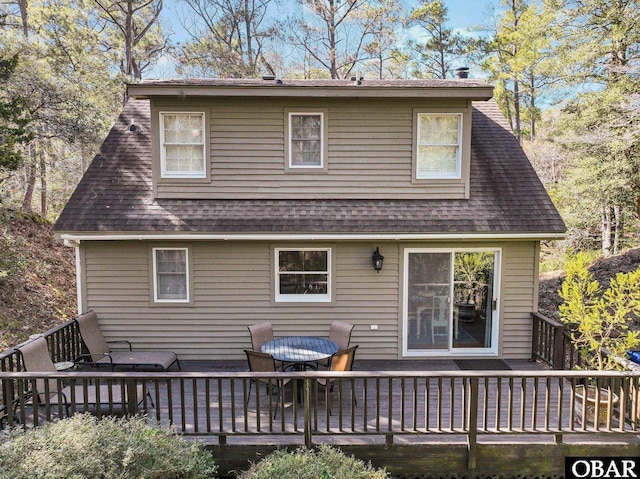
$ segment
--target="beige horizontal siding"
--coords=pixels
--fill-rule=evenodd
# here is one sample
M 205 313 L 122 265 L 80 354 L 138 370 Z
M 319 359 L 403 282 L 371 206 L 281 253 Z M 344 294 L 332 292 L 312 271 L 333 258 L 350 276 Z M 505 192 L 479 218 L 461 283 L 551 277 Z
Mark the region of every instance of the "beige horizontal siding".
M 192 305 L 159 305 L 151 303 L 152 289 L 149 260 L 149 243 L 133 242 L 82 242 L 84 275 L 84 304 L 98 313 L 104 331 L 109 340 L 128 339 L 141 349 L 171 349 L 185 359 L 243 359 L 243 349 L 250 347 L 247 326 L 264 321 L 272 322 L 276 336 L 301 334 L 327 336 L 331 320 L 340 319 L 354 324 L 353 344 L 359 344 L 358 356 L 367 359 L 398 359 L 402 320 L 400 256 L 406 243 L 366 243 L 350 242 L 319 244 L 289 244 L 296 247 L 331 246 L 333 254 L 333 303 L 274 303 L 272 292 L 274 272 L 271 262 L 274 248 L 287 243 L 249 242 L 171 242 L 165 246 L 188 246 L 191 252 L 194 301 Z M 506 358 L 526 358 L 530 356 L 531 328 L 530 314 L 533 306 L 535 244 L 531 241 L 486 245 L 502 247 L 502 287 L 496 295 L 500 300 L 500 354 Z M 371 265 L 371 256 L 377 245 L 385 257 L 383 272 L 376 274 Z M 431 247 L 435 245 L 422 243 L 410 247 Z
M 466 102 L 444 103 L 440 100 L 421 100 L 419 104 L 404 100 L 369 99 L 365 102 L 354 100 L 329 100 L 291 103 L 281 99 L 255 99 L 248 105 L 244 99 L 210 99 L 202 108 L 210 113 L 209 126 L 210 180 L 190 183 L 182 181 L 158 180 L 157 193 L 158 198 L 193 198 L 197 199 L 251 198 L 387 198 L 404 199 L 427 198 L 465 198 L 466 186 L 462 181 L 434 181 L 427 184 L 412 184 L 413 107 L 466 107 Z M 321 108 L 327 110 L 328 152 L 328 169 L 321 172 L 310 170 L 285 171 L 285 109 L 304 108 Z M 172 104 L 165 102 L 161 105 L 154 105 L 152 113 L 170 108 L 198 107 L 197 103 L 187 102 Z
M 503 357 L 510 359 L 526 359 L 531 357 L 531 336 L 532 332 L 531 313 L 534 307 L 536 291 L 535 272 L 535 260 L 536 250 L 534 242 L 517 242 L 508 244 L 503 253 L 503 274 L 502 281 L 503 289 L 501 305 L 502 327 L 502 337 L 501 344 Z
M 373 358 L 382 355 L 389 358 L 396 357 L 397 345 L 397 310 L 398 306 L 396 252 L 380 244 L 390 265 L 382 274 L 375 274 L 370 263 L 374 245 L 348 244 L 333 244 L 334 277 L 334 302 L 330 304 L 317 303 L 313 304 L 273 303 L 272 280 L 274 273 L 270 263 L 274 245 L 268 243 L 190 242 L 193 268 L 194 302 L 193 306 L 151 305 L 152 285 L 150 281 L 149 246 L 143 242 L 111 243 L 110 242 L 83 243 L 85 254 L 87 309 L 97 310 L 105 334 L 110 340 L 128 339 L 141 349 L 159 348 L 173 350 L 185 359 L 242 359 L 244 349 L 250 347 L 247 325 L 267 320 L 273 324 L 276 335 L 310 334 L 328 336 L 330 322 L 336 318 L 348 321 L 356 325 L 352 340 L 361 345 L 359 356 Z M 378 324 L 378 331 L 370 330 L 369 324 Z

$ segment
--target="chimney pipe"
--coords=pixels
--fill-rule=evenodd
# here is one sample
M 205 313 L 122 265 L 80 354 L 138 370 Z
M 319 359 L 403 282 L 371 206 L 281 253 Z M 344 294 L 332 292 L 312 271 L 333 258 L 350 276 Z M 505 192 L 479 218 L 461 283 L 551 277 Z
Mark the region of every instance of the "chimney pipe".
M 469 67 L 460 67 L 455 69 L 455 76 L 460 79 L 464 79 L 468 78 L 469 71 Z

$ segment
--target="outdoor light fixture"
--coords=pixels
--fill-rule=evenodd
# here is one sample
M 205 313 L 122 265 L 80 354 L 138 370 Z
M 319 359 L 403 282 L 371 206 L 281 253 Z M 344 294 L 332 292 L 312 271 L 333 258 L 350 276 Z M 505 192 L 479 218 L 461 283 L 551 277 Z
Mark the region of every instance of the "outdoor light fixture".
M 376 246 L 376 251 L 373 253 L 372 258 L 373 266 L 374 270 L 378 273 L 382 270 L 384 258 L 385 257 L 380 254 L 378 246 L 377 248 Z

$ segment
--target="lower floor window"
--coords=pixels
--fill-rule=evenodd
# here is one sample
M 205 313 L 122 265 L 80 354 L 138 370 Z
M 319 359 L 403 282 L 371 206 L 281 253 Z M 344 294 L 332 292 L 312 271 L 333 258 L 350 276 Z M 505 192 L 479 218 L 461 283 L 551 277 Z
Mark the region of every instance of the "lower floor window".
M 153 248 L 154 274 L 154 300 L 157 302 L 189 302 L 188 265 L 188 250 L 185 248 Z
M 330 268 L 331 260 L 330 249 L 276 249 L 276 301 L 309 302 L 331 301 L 330 274 Z

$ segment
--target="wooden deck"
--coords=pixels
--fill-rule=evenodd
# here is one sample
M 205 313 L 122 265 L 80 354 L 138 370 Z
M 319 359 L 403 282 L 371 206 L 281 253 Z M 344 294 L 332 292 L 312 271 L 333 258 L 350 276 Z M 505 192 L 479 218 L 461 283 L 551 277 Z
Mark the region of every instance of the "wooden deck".
M 219 464 L 221 473 L 230 476 L 277 448 L 328 443 L 403 478 L 459 478 L 514 477 L 548 478 L 563 477 L 566 456 L 640 456 L 640 371 L 633 369 L 621 372 L 570 371 L 574 355 L 565 348 L 566 338 L 560 326 L 533 312 L 534 330 L 532 356 L 547 364 L 547 369 L 531 361 L 506 361 L 508 368 L 499 362 L 482 360 L 465 363 L 441 360 L 369 361 L 356 359 L 354 371 L 335 376 L 327 372 L 279 373 L 249 373 L 245 361 L 215 362 L 184 361 L 184 371 L 160 372 L 99 372 L 95 370 L 49 373 L 25 372 L 21 354 L 12 349 L 0 354 L 0 428 L 17 423 L 27 428 L 63 415 L 89 409 L 96 415 L 146 412 L 150 420 L 169 426 L 186 437 L 204 440 Z M 53 361 L 69 361 L 85 352 L 75 319 L 44 333 Z M 608 419 L 602 424 L 586 417 L 586 401 L 576 401 L 575 393 L 584 384 L 595 384 L 619 396 L 618 401 L 607 401 L 602 408 Z M 268 394 L 266 388 L 251 386 L 256 379 L 291 380 L 284 389 L 284 401 L 280 402 L 277 393 Z M 320 377 L 337 380 L 330 394 L 317 385 Z M 84 394 L 64 396 L 56 392 L 69 385 Z M 45 389 L 40 402 L 31 394 L 38 384 Z M 99 395 L 100 408 L 80 398 Z M 117 403 L 115 397 L 125 397 L 124 403 Z M 142 387 L 149 394 L 138 394 Z

